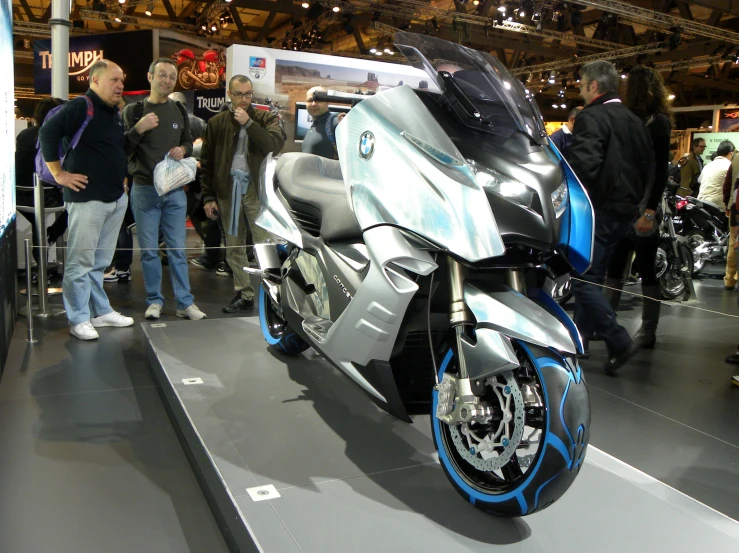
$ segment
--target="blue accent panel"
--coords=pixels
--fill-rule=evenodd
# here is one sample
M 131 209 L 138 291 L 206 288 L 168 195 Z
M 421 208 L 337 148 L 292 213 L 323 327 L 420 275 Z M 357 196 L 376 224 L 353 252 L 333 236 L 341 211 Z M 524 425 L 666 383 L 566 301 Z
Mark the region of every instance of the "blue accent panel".
M 259 300 L 259 314 L 260 326 L 264 337 L 268 344 L 274 346 L 280 343 L 280 338 L 274 338 L 270 333 L 267 325 L 266 310 L 266 303 L 267 301 L 265 288 L 260 285 Z
M 550 146 L 560 161 L 568 184 L 568 206 L 563 216 L 559 245 L 566 247 L 568 260 L 577 273 L 584 273 L 589 268 L 591 261 L 591 256 L 594 239 L 594 220 L 591 202 L 586 191 L 568 164 L 554 145 L 550 143 Z
M 535 297 L 549 313 L 558 319 L 567 329 L 577 349 L 578 354 L 584 353 L 584 347 L 578 330 L 576 325 L 560 305 L 548 294 L 544 290 L 538 289 L 535 293 Z
M 534 511 L 539 508 L 538 507 L 538 503 L 540 492 L 551 482 L 558 477 L 561 472 L 560 470 L 560 473 L 558 473 L 554 476 L 542 484 L 536 491 L 534 501 L 535 501 L 534 506 Z

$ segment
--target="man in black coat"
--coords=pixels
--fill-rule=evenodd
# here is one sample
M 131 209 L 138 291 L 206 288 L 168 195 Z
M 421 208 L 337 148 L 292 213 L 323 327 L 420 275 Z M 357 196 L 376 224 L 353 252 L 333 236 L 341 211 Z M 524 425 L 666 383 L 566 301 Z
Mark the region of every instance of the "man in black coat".
M 624 237 L 638 216 L 640 202 L 654 181 L 654 157 L 649 136 L 643 123 L 621 103 L 617 95 L 619 76 L 613 64 L 607 61 L 596 61 L 584 66 L 581 71 L 580 91 L 586 105 L 576 118 L 570 150 L 570 165 L 588 192 L 593 205 L 595 216 L 595 239 L 591 268 L 572 282 L 576 302 L 574 319 L 581 333 L 586 339 L 595 332 L 606 342 L 609 358 L 604 367 L 607 374 L 613 374 L 637 351 L 627 331 L 617 323 L 615 314 L 602 292 L 609 260 L 617 243 Z

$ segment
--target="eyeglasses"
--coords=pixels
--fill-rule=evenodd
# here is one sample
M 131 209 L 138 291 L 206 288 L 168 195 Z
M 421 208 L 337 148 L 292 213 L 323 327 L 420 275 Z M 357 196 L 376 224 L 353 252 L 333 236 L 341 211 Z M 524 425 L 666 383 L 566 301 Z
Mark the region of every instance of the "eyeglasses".
M 229 91 L 229 92 L 233 97 L 238 99 L 245 98 L 251 98 L 253 95 L 253 91 L 243 92 L 237 92 Z
M 163 80 L 176 80 L 177 78 L 177 74 L 175 73 L 169 74 L 161 71 L 157 73 L 158 77 Z

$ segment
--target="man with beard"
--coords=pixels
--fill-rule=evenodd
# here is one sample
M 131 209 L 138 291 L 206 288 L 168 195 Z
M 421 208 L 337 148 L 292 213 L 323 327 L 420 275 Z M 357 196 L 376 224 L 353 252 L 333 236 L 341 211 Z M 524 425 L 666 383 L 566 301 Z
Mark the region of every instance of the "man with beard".
M 235 75 L 229 80 L 228 95 L 231 101 L 230 108 L 213 117 L 207 124 L 201 152 L 202 187 L 205 215 L 214 220 L 220 217 L 225 230 L 227 251 L 226 260 L 233 272 L 235 296 L 222 310 L 228 314 L 253 308 L 255 293 L 247 273 L 242 269 L 248 265 L 246 246 L 246 226 L 250 227 L 255 244 L 268 238 L 269 234 L 254 223 L 259 211 L 258 189 L 260 165 L 269 152 L 275 155 L 283 148 L 284 140 L 277 115 L 268 111 L 254 109 L 252 105 L 253 89 L 251 80 L 243 75 Z
M 150 96 L 143 101 L 128 105 L 123 111 L 123 116 L 129 156 L 128 172 L 132 177 L 132 205 L 137 227 L 137 235 L 141 253 L 141 260 L 148 305 L 144 318 L 152 320 L 159 319 L 164 302 L 161 286 L 162 266 L 158 253 L 160 227 L 167 247 L 170 275 L 177 304 L 176 316 L 193 320 L 203 319 L 207 316 L 195 305 L 190 289 L 187 258 L 185 252 L 187 201 L 184 188 L 177 188 L 160 197 L 153 185 L 154 167 L 168 155 L 175 160 L 180 160 L 191 155 L 193 147 L 187 114 L 183 106 L 169 99 L 177 79 L 177 67 L 171 58 L 160 58 L 151 63 L 147 77 L 151 85 Z

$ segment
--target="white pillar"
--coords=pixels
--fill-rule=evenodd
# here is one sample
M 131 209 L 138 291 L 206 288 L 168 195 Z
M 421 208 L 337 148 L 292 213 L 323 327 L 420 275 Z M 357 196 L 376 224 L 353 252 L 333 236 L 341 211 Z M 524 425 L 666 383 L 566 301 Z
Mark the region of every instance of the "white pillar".
M 69 19 L 70 11 L 70 0 L 52 0 L 52 16 L 49 22 L 52 34 L 51 39 L 52 67 L 52 86 L 51 91 L 53 96 L 64 100 L 68 100 L 69 90 L 69 68 L 68 64 L 69 48 L 69 30 L 71 23 Z

